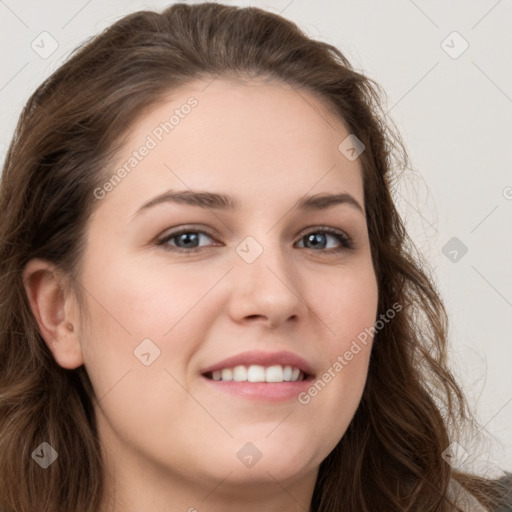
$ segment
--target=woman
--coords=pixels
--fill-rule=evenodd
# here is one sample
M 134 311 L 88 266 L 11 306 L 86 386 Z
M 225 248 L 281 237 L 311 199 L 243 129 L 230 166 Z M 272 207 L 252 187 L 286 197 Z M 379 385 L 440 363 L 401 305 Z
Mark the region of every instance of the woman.
M 378 86 L 354 70 L 337 48 L 307 38 L 293 23 L 260 9 L 208 4 L 175 4 L 162 13 L 144 12 L 128 15 L 85 45 L 36 91 L 23 110 L 4 168 L 0 200 L 1 266 L 0 411 L 0 505 L 4 511 L 253 511 L 494 510 L 503 499 L 504 489 L 488 480 L 457 471 L 457 440 L 469 417 L 464 397 L 446 366 L 446 319 L 443 304 L 412 246 L 389 193 L 394 169 L 407 155 L 379 107 Z

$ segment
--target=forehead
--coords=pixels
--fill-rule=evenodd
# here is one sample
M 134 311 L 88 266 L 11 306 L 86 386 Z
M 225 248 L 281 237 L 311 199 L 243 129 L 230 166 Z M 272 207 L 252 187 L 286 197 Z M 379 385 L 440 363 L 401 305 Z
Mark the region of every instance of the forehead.
M 350 161 L 339 149 L 340 144 L 350 135 L 342 121 L 326 103 L 307 91 L 297 89 L 277 80 L 253 79 L 248 80 L 216 78 L 197 80 L 172 91 L 135 123 L 114 167 L 109 170 L 111 174 L 123 166 L 128 171 L 122 181 L 109 196 L 109 201 L 124 200 L 141 203 L 146 199 L 169 188 L 210 190 L 231 193 L 242 199 L 267 199 L 274 202 L 285 199 L 288 195 L 294 200 L 301 195 L 332 191 L 353 193 L 363 202 L 360 160 Z M 143 152 L 143 157 L 133 155 Z

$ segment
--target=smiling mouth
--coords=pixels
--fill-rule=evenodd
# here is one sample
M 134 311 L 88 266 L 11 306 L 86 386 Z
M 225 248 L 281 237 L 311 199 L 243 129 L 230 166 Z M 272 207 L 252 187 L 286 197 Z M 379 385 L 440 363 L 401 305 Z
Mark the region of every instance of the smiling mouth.
M 239 365 L 229 368 L 225 368 L 204 373 L 203 375 L 210 380 L 230 382 L 250 382 L 259 383 L 263 382 L 270 383 L 295 382 L 306 380 L 310 377 L 298 368 L 288 365 L 273 365 L 269 366 L 255 365 Z

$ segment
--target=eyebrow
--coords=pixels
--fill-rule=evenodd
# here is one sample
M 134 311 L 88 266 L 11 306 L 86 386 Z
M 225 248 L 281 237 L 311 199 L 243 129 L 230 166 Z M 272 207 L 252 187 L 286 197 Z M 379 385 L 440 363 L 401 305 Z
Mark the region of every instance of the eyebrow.
M 203 208 L 219 210 L 232 211 L 238 210 L 242 207 L 239 201 L 225 194 L 205 191 L 195 191 L 189 190 L 181 191 L 169 190 L 145 203 L 135 212 L 135 216 L 152 207 L 159 204 L 170 202 Z M 329 194 L 324 193 L 307 196 L 304 196 L 297 201 L 293 208 L 306 211 L 315 211 L 327 209 L 333 206 L 341 204 L 345 204 L 359 210 L 364 216 L 364 210 L 358 201 L 351 195 L 347 193 Z

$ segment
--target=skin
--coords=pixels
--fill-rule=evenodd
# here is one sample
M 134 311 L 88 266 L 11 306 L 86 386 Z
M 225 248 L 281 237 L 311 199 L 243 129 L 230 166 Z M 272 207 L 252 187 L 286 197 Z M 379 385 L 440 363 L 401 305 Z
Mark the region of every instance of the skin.
M 62 293 L 62 279 L 49 262 L 31 260 L 23 275 L 30 301 L 45 339 L 58 364 L 69 369 L 85 364 L 99 401 L 95 401 L 99 433 L 107 463 L 107 495 L 100 511 L 296 511 L 309 509 L 319 465 L 343 436 L 358 406 L 366 379 L 372 339 L 306 406 L 295 398 L 279 402 L 253 400 L 212 389 L 199 374 L 202 368 L 245 350 L 292 351 L 308 361 L 318 377 L 349 349 L 351 342 L 377 319 L 377 288 L 364 212 L 344 203 L 319 211 L 300 211 L 292 207 L 304 194 L 349 193 L 364 208 L 361 161 L 349 161 L 337 148 L 350 132 L 311 94 L 272 80 L 199 80 L 174 91 L 135 123 L 112 171 L 122 165 L 156 127 L 192 95 L 199 103 L 115 188 L 98 201 L 87 228 L 87 244 L 78 280 L 85 290 L 86 315 L 81 315 L 73 295 Z M 222 211 L 166 202 L 134 214 L 144 203 L 170 189 L 225 193 L 241 202 L 240 211 Z M 199 251 L 191 254 L 168 250 L 156 243 L 174 229 L 186 225 L 191 233 L 209 229 L 211 236 L 201 235 Z M 353 239 L 354 248 L 348 251 L 334 235 L 326 234 L 325 246 L 309 247 L 305 235 L 319 232 L 322 226 L 337 228 Z M 148 367 L 134 356 L 134 350 L 148 337 L 161 353 Z M 249 265 L 235 250 L 250 235 L 264 251 Z M 236 454 L 249 441 L 263 454 L 255 465 L 246 468 Z M 167 249 L 177 249 L 180 238 L 168 240 Z

